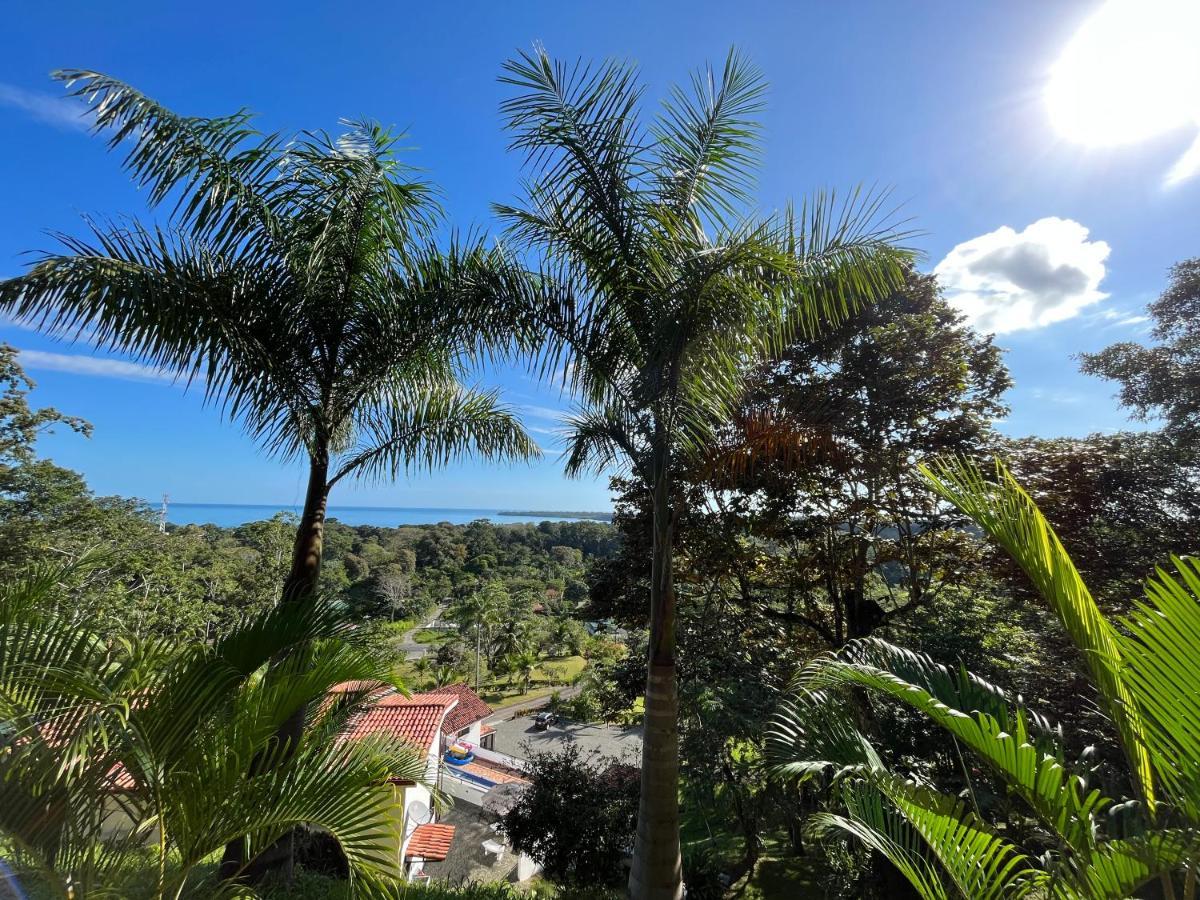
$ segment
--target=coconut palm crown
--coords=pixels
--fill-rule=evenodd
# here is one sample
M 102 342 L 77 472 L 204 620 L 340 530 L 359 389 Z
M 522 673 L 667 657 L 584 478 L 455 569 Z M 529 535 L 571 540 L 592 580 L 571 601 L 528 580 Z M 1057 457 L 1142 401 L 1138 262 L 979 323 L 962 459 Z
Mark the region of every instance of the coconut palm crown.
M 643 90 L 635 68 L 613 60 L 597 66 L 563 63 L 537 48 L 506 63 L 501 80 L 516 91 L 502 106 L 514 149 L 526 154 L 528 172 L 522 204 L 497 206 L 511 246 L 536 263 L 537 272 L 512 279 L 511 293 L 531 311 L 531 331 L 543 337 L 537 365 L 579 401 L 568 421 L 566 466 L 569 474 L 624 468 L 633 474 L 651 499 L 654 532 L 649 612 L 650 640 L 641 801 L 629 891 L 634 898 L 678 898 L 682 892 L 677 809 L 678 745 L 672 557 L 676 516 L 671 478 L 680 459 L 702 448 L 727 418 L 747 367 L 775 353 L 796 331 L 812 331 L 897 286 L 908 257 L 877 196 L 854 193 L 845 204 L 825 195 L 776 215 L 759 215 L 749 205 L 761 139 L 756 119 L 766 89 L 759 71 L 734 52 L 720 68 L 698 72 L 686 88 L 675 88 L 648 126 L 640 113 Z
M 165 224 L 90 221 L 88 237 L 60 236 L 61 252 L 43 254 L 24 275 L 0 282 L 0 309 L 51 334 L 120 350 L 202 386 L 206 396 L 271 453 L 285 460 L 304 459 L 309 465 L 308 487 L 284 599 L 297 599 L 313 591 L 319 573 L 326 502 L 332 486 L 347 478 L 390 478 L 409 468 L 438 466 L 469 450 L 494 459 L 534 457 L 537 447 L 494 393 L 463 389 L 458 381 L 464 362 L 483 351 L 505 347 L 510 336 L 469 275 L 486 253 L 478 239 L 451 239 L 449 249 L 439 250 L 431 236 L 440 214 L 431 187 L 398 160 L 396 136 L 369 121 L 348 122 L 341 136 L 307 132 L 288 138 L 255 130 L 246 111 L 213 119 L 178 115 L 118 80 L 90 71 L 56 73 L 87 104 L 97 132 L 108 133 L 110 148 L 128 148 L 123 164 L 154 207 L 166 209 Z

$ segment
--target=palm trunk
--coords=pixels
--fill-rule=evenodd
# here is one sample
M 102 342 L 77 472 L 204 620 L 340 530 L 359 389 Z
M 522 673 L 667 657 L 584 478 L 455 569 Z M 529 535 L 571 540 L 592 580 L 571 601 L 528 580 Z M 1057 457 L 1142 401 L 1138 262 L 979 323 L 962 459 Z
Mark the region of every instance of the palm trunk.
M 653 475 L 653 542 L 650 592 L 650 641 L 645 702 L 641 781 L 638 823 L 628 887 L 632 900 L 679 900 L 683 897 L 682 870 L 679 836 L 678 782 L 679 766 L 678 727 L 678 701 L 675 660 L 675 596 L 673 576 L 673 509 L 665 452 L 658 454 Z
M 324 528 L 329 490 L 327 457 L 322 456 L 311 459 L 305 502 L 293 547 L 291 568 L 284 582 L 281 597 L 281 603 L 299 602 L 316 591 L 322 561 Z M 290 882 L 293 868 L 293 844 L 290 833 L 253 861 L 246 860 L 246 848 L 242 840 L 233 841 L 226 845 L 219 871 L 221 879 L 241 878 L 256 882 L 267 870 L 281 867 Z M 285 748 L 297 745 L 302 737 L 307 709 L 302 706 L 280 727 L 277 737 Z M 259 760 L 252 760 L 249 774 L 252 778 L 260 764 Z
M 328 461 L 315 459 L 310 463 L 310 473 L 304 506 L 293 548 L 292 563 L 282 591 L 282 602 L 294 602 L 309 596 L 316 588 L 320 572 L 323 550 L 323 539 L 329 489 L 328 482 Z

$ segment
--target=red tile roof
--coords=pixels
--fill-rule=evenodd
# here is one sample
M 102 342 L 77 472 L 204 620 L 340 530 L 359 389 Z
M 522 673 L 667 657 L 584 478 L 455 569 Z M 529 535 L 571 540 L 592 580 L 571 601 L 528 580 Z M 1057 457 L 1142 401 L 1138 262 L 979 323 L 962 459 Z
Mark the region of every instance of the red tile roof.
M 456 767 L 473 775 L 484 778 L 495 784 L 515 783 L 522 784 L 530 783 L 514 770 L 495 764 L 488 763 L 477 759 L 470 763 Z
M 413 699 L 435 695 L 453 694 L 458 700 L 457 706 L 447 715 L 443 728 L 444 733 L 453 735 L 492 714 L 492 708 L 485 702 L 465 683 L 457 683 L 437 688 L 432 694 L 417 694 Z
M 386 733 L 399 738 L 425 751 L 431 746 L 448 712 L 457 705 L 458 699 L 455 695 L 444 693 L 428 693 L 407 698 L 397 692 L 383 697 L 349 723 L 347 730 L 347 737 L 358 738 L 370 734 Z
M 405 850 L 405 859 L 409 860 L 419 857 L 425 860 L 436 861 L 446 860 L 455 832 L 455 826 L 443 824 L 423 824 L 415 828 Z

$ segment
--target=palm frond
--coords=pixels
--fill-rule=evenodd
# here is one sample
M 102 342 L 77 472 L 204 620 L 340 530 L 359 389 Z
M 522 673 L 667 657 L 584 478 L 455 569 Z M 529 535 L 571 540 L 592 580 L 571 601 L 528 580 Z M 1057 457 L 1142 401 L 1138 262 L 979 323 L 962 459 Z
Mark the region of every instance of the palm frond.
M 440 388 L 400 391 L 379 398 L 359 412 L 357 432 L 360 436 L 360 445 L 339 462 L 330 484 L 350 475 L 363 478 L 393 477 L 408 468 L 431 468 L 444 465 L 466 453 L 474 453 L 486 459 L 521 460 L 536 458 L 541 452 L 509 408 L 499 402 L 497 393 L 466 390 L 452 384 Z
M 837 796 L 847 811 L 845 816 L 825 812 L 812 815 L 808 829 L 813 836 L 823 838 L 839 833 L 852 837 L 884 857 L 901 873 L 924 900 L 947 900 L 951 897 L 936 866 L 928 857 L 925 845 L 919 833 L 904 816 L 881 792 L 866 781 L 848 781 L 841 786 Z
M 792 703 L 781 707 L 767 736 L 778 771 L 787 771 L 805 761 L 797 758 L 812 752 L 809 743 L 796 740 L 817 730 L 835 713 L 827 709 L 815 727 L 806 723 L 815 702 L 834 703 L 830 693 L 852 685 L 884 694 L 911 707 L 954 736 L 991 767 L 1046 825 L 1077 851 L 1087 853 L 1094 846 L 1097 814 L 1112 803 L 1064 765 L 1059 734 L 1024 708 L 1015 704 L 1000 690 L 965 671 L 953 672 L 924 655 L 899 648 L 875 638 L 851 642 L 844 650 L 817 658 L 798 674 L 791 689 Z
M 110 131 L 109 147 L 115 149 L 127 141 L 132 144 L 123 164 L 138 185 L 147 189 L 150 203 L 157 206 L 175 192 L 179 194 L 173 211 L 177 223 L 225 250 L 249 242 L 260 252 L 279 236 L 283 227 L 274 209 L 286 187 L 278 178 L 277 162 L 285 140 L 276 134 L 263 134 L 249 126 L 252 115 L 244 109 L 228 116 L 211 118 L 182 117 L 125 83 L 101 73 L 82 70 L 60 70 L 53 75 L 88 105 L 97 132 Z
M 627 464 L 641 476 L 645 476 L 648 462 L 645 458 L 648 439 L 645 422 L 626 406 L 619 403 L 610 403 L 602 406 L 578 410 L 567 417 L 564 423 L 568 432 L 565 469 L 568 477 L 577 477 L 588 472 L 600 473 Z
M 894 776 L 874 778 L 873 783 L 899 811 L 921 838 L 963 897 L 973 900 L 995 900 L 1033 896 L 1043 896 L 1051 880 L 1047 874 L 1032 866 L 1028 857 L 1013 844 L 997 834 L 968 809 L 964 802 Z
M 1122 675 L 1122 653 L 1116 630 L 1101 612 L 1056 534 L 1033 501 L 1002 464 L 997 460 L 994 480 L 988 480 L 974 463 L 966 460 L 950 460 L 920 467 L 932 489 L 968 516 L 1016 560 L 1040 594 L 1047 600 L 1084 657 L 1108 713 L 1114 721 L 1140 795 L 1153 814 L 1155 799 L 1152 760 L 1146 745 L 1146 730 L 1136 698 Z
M 1115 639 L 1121 651 L 1121 677 L 1136 700 L 1151 765 L 1164 795 L 1183 809 L 1192 821 L 1200 821 L 1200 673 L 1194 663 L 1196 648 L 1200 646 L 1200 562 L 1191 558 L 1172 558 L 1173 572 L 1161 568 L 1146 584 L 1146 599 L 1135 604 L 1133 612 L 1121 620 L 1125 633 L 1117 632 Z
M 731 48 L 718 75 L 711 66 L 692 75 L 689 92 L 675 85 L 653 128 L 658 159 L 655 173 L 663 200 L 681 214 L 694 209 L 707 216 L 731 215 L 750 198 L 751 174 L 760 154 L 760 125 L 755 117 L 762 110 L 766 84 L 761 71 L 742 54 Z

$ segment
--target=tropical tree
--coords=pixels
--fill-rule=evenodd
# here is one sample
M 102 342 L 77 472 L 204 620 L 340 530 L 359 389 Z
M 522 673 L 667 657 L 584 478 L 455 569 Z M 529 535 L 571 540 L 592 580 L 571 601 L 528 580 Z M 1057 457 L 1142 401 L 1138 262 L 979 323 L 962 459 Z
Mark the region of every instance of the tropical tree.
M 1126 898 L 1145 882 L 1161 876 L 1164 897 L 1176 897 L 1171 872 L 1185 867 L 1184 897 L 1194 898 L 1200 847 L 1200 677 L 1194 662 L 1200 651 L 1200 560 L 1173 558 L 1173 572 L 1160 569 L 1146 583 L 1146 595 L 1116 624 L 1103 615 L 1059 539 L 1028 494 L 999 462 L 993 479 L 968 462 L 946 462 L 924 470 L 927 481 L 1011 555 L 1060 620 L 1082 657 L 1126 760 L 1134 799 L 1121 803 L 1090 784 L 1085 763 L 1067 760 L 1062 731 L 1014 696 L 970 673 L 871 637 L 810 662 L 796 678 L 769 731 L 768 742 L 775 771 L 784 778 L 832 775 L 844 812 L 817 815 L 814 830 L 846 832 L 889 859 L 924 898 L 985 897 Z M 942 793 L 916 779 L 893 771 L 848 713 L 844 693 L 853 687 L 908 706 L 950 734 L 958 745 L 974 753 L 1024 806 L 1040 834 L 1037 851 L 1021 846 L 987 820 L 969 791 L 965 799 Z
M 1200 357 L 1200 330 L 1200 256 L 1177 263 L 1171 267 L 1168 287 L 1160 297 L 1149 305 L 1147 312 L 1152 323 L 1151 336 L 1156 343 L 1148 346 L 1129 341 L 1114 344 L 1098 352 L 1081 354 L 1082 372 L 1117 382 L 1119 386 L 1118 399 L 1137 419 L 1161 418 L 1164 430 L 1174 441 L 1195 453 L 1200 436 L 1200 405 L 1195 382 L 1191 375 Z
M 538 449 L 494 393 L 463 389 L 458 380 L 462 362 L 470 353 L 504 344 L 510 336 L 470 276 L 486 253 L 478 242 L 454 240 L 444 253 L 429 238 L 439 214 L 430 187 L 396 158 L 397 136 L 369 121 L 350 122 L 341 136 L 306 132 L 290 138 L 253 130 L 248 111 L 211 119 L 178 115 L 118 80 L 90 71 L 56 73 L 90 108 L 97 132 L 110 132 L 109 147 L 129 146 L 123 164 L 154 206 L 173 201 L 166 226 L 89 221 L 89 237 L 59 236 L 64 251 L 45 254 L 23 275 L 0 282 L 0 309 L 57 335 L 125 351 L 190 383 L 200 379 L 206 396 L 280 460 L 308 463 L 308 485 L 282 598 L 296 601 L 312 592 L 319 576 L 327 499 L 342 480 L 393 478 L 406 469 L 437 466 L 471 450 L 492 459 L 534 457 Z
M 533 674 L 539 664 L 539 656 L 535 649 L 529 647 L 525 647 L 514 652 L 505 658 L 505 664 L 509 671 L 521 678 L 522 692 L 527 694 Z
M 734 403 L 745 368 L 774 352 L 796 331 L 809 333 L 899 284 L 906 254 L 894 247 L 895 233 L 881 223 L 879 199 L 856 194 L 838 210 L 833 197 L 821 196 L 795 213 L 761 217 L 748 209 L 751 178 L 760 145 L 756 117 L 765 86 L 756 68 L 732 52 L 721 69 L 698 72 L 689 89 L 677 88 L 648 127 L 638 113 L 643 90 L 633 67 L 612 61 L 596 66 L 552 60 L 541 48 L 507 62 L 501 80 L 517 90 L 503 105 L 514 149 L 523 152 L 536 173 L 526 185 L 524 206 L 497 206 L 512 245 L 539 261 L 539 272 L 524 279 L 514 263 L 511 294 L 532 308 L 533 331 L 545 336 L 539 367 L 577 397 L 581 406 L 568 422 L 567 472 L 627 467 L 654 500 L 649 652 L 639 826 L 629 884 L 634 898 L 678 898 L 682 893 L 678 825 L 678 749 L 672 557 L 676 516 L 673 477 L 681 458 L 703 446 Z
M 42 566 L 0 587 L 0 726 L 6 741 L 0 760 L 0 830 L 21 876 L 55 897 L 211 897 L 223 891 L 196 872 L 199 865 L 232 840 L 244 842 L 248 861 L 300 824 L 328 831 L 346 855 L 356 896 L 383 890 L 402 875 L 395 843 L 393 799 L 381 786 L 391 779 L 426 782 L 423 754 L 395 740 L 340 741 L 347 717 L 359 710 L 367 697 L 349 693 L 337 704 L 316 704 L 302 741 L 285 753 L 275 734 L 296 708 L 326 697 L 332 685 L 348 680 L 391 683 L 388 662 L 360 642 L 350 624 L 331 604 L 311 598 L 283 605 L 248 620 L 215 643 L 129 636 L 115 643 L 86 624 L 48 611 L 47 596 L 97 560 L 88 558 L 67 570 Z M 276 665 L 280 678 L 261 678 L 269 665 Z M 250 760 L 258 760 L 253 777 L 245 777 Z

